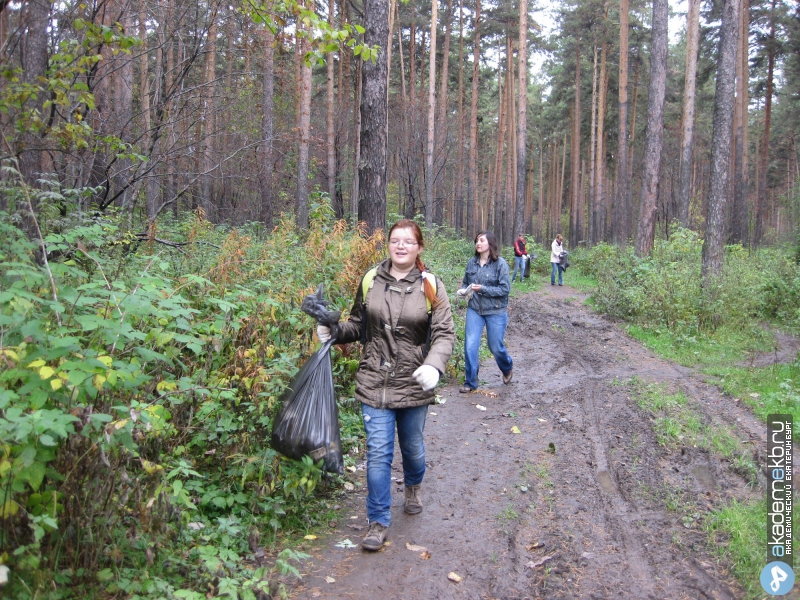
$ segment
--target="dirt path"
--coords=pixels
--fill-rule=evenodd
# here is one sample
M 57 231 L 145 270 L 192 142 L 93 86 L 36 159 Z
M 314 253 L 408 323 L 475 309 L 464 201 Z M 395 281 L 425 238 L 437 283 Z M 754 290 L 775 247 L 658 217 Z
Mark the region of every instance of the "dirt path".
M 417 599 L 630 598 L 741 598 L 742 592 L 710 552 L 699 522 L 706 511 L 734 497 L 744 499 L 755 494 L 729 462 L 691 445 L 669 452 L 657 444 L 648 416 L 628 396 L 628 387 L 618 384 L 633 375 L 683 390 L 707 423 L 727 423 L 741 440 L 758 452 L 765 428 L 748 411 L 688 370 L 660 359 L 582 304 L 584 297 L 568 287 L 546 286 L 546 290 L 512 300 L 506 341 L 515 363 L 513 384 L 504 387 L 493 359 L 482 362 L 483 392 L 461 395 L 454 384 L 440 390 L 447 403 L 431 406 L 426 427 L 427 471 L 423 487 L 424 513 L 411 518 L 403 513 L 399 455 L 394 462 L 398 482 L 393 492 L 393 519 L 387 548 L 375 554 L 335 546 L 347 538 L 357 545 L 365 529 L 364 485 L 341 499 L 348 510 L 329 538 L 306 550 L 314 557 L 302 566 L 303 580 L 292 592 L 292 598 Z M 353 481 L 364 482 L 364 471 L 355 472 Z M 447 579 L 451 571 L 462 577 L 459 583 Z

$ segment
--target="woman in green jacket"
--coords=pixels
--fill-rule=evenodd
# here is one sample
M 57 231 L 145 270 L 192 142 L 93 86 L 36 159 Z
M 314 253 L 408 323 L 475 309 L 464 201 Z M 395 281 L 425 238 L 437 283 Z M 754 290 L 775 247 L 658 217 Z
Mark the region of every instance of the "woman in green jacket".
M 391 466 L 394 453 L 394 437 L 396 428 L 402 457 L 405 488 L 404 512 L 417 515 L 423 510 L 419 492 L 425 470 L 425 452 L 423 433 L 428 407 L 434 400 L 434 390 L 452 352 L 455 340 L 454 327 L 448 296 L 441 281 L 428 272 L 420 258 L 424 245 L 422 233 L 417 223 L 403 219 L 391 227 L 388 237 L 389 258 L 368 274 L 369 282 L 359 285 L 349 319 L 338 324 L 337 341 L 343 344 L 361 339 L 364 344 L 356 378 L 356 398 L 361 402 L 364 425 L 367 436 L 367 515 L 370 525 L 361 545 L 364 549 L 376 551 L 383 547 L 391 520 Z M 320 324 L 317 331 L 321 342 L 327 341 L 331 335 L 329 327 Z

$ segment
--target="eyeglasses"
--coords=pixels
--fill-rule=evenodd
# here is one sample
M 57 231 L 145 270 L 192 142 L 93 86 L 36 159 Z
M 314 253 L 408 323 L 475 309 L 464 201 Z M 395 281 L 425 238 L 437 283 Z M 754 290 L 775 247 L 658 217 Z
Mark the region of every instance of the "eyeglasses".
M 418 242 L 410 240 L 405 240 L 391 239 L 388 243 L 392 246 L 399 247 L 397 246 L 409 247 L 418 245 Z

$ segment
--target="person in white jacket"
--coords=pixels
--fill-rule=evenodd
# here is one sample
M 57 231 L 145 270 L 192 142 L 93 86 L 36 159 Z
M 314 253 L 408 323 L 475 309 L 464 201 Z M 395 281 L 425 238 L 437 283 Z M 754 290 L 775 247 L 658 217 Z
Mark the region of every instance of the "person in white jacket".
M 560 268 L 560 261 L 561 263 L 560 254 L 564 251 L 563 244 L 563 236 L 559 233 L 551 244 L 551 257 L 550 261 L 552 265 L 551 280 L 551 285 L 555 285 L 556 273 L 558 273 L 558 285 L 563 286 L 563 269 Z

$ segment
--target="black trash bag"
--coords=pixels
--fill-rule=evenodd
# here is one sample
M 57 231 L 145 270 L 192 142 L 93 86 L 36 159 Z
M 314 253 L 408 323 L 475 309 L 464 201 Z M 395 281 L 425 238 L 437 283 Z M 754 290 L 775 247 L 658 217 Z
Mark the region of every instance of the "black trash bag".
M 304 455 L 308 455 L 315 461 L 323 460 L 323 471 L 342 474 L 344 470 L 338 415 L 338 408 L 335 397 L 330 354 L 330 349 L 335 340 L 331 339 L 309 358 L 293 379 L 281 397 L 283 404 L 274 422 L 271 439 L 272 447 L 283 455 L 299 461 Z
M 559 261 L 558 265 L 561 270 L 566 271 L 571 264 L 568 258 L 569 253 L 566 251 L 562 251 L 559 255 Z
M 531 258 L 529 257 L 524 257 L 523 262 L 524 262 L 523 277 L 524 278 L 530 278 Z
M 301 304 L 301 310 L 315 319 L 318 323 L 330 327 L 332 331 L 332 336 L 335 340 L 336 335 L 333 335 L 341 315 L 341 311 L 331 311 L 326 308 L 330 303 L 323 298 L 323 284 L 320 282 L 316 292 L 305 297 Z
M 308 359 L 295 376 L 281 397 L 282 407 L 274 422 L 271 439 L 273 448 L 288 457 L 299 461 L 306 454 L 316 461 L 323 460 L 323 471 L 342 474 L 344 470 L 337 406 L 333 381 L 330 351 L 336 337 L 336 326 L 341 312 L 327 310 L 328 303 L 322 298 L 322 283 L 315 294 L 307 296 L 303 301 L 301 309 L 315 318 L 320 323 L 331 327 L 332 338 Z

